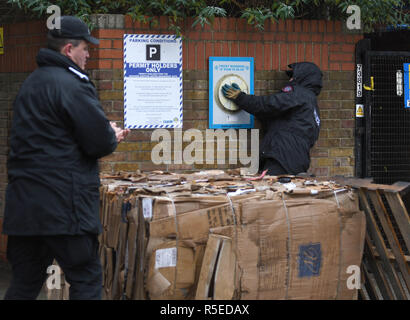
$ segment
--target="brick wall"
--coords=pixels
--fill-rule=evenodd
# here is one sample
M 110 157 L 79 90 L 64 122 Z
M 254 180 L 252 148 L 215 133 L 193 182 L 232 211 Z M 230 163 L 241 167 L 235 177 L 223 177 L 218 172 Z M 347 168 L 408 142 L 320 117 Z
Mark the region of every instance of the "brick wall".
M 183 130 L 194 128 L 202 130 L 208 128 L 208 57 L 213 56 L 243 56 L 255 58 L 255 95 L 274 93 L 279 90 L 286 81 L 285 71 L 289 63 L 297 61 L 312 61 L 322 69 L 324 76 L 324 87 L 319 97 L 322 126 L 319 140 L 311 152 L 312 160 L 309 172 L 321 176 L 346 175 L 351 177 L 354 173 L 354 56 L 355 43 L 363 36 L 346 33 L 340 21 L 318 21 L 292 20 L 266 24 L 263 32 L 257 31 L 245 21 L 232 18 L 219 18 L 210 26 L 191 28 L 192 20 L 188 19 L 183 27 L 184 38 L 183 43 Z M 91 58 L 87 66 L 88 70 L 98 89 L 102 105 L 109 119 L 123 125 L 123 37 L 124 33 L 169 34 L 167 18 L 161 16 L 159 26 L 151 28 L 146 24 L 132 21 L 128 16 L 116 15 L 97 15 L 93 17 L 96 27 L 92 33 L 100 39 L 100 46 L 91 46 Z M 0 56 L 0 137 L 0 200 L 2 209 L 6 182 L 6 169 L 7 141 L 11 111 L 11 103 L 18 87 L 29 72 L 35 69 L 35 57 L 40 47 L 44 46 L 46 29 L 44 21 L 4 25 L 4 40 L 5 54 Z M 113 154 L 101 160 L 101 170 L 108 172 L 143 170 L 186 170 L 208 168 L 225 168 L 229 165 L 188 165 L 184 164 L 154 165 L 150 157 L 152 148 L 157 142 L 150 142 L 152 130 L 133 130 L 125 142 L 121 143 Z M 1 209 L 0 219 L 3 213 Z

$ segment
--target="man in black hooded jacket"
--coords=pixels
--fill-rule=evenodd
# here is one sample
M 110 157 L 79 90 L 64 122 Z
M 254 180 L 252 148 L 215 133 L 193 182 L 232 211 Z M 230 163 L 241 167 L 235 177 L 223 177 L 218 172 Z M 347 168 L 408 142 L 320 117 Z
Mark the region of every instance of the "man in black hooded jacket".
M 318 139 L 320 128 L 320 118 L 317 99 L 322 87 L 322 74 L 320 70 L 314 63 L 309 62 L 291 63 L 287 72 L 290 78 L 289 83 L 285 85 L 279 93 L 267 96 L 256 96 L 243 93 L 236 84 L 222 86 L 222 90 L 225 96 L 233 101 L 242 109 L 255 116 L 261 121 L 265 133 L 261 145 L 260 155 L 262 171 L 267 170 L 269 175 L 292 174 L 306 173 L 310 165 L 310 150 Z
M 125 138 L 129 131 L 121 129 L 108 121 L 98 99 L 96 90 L 84 69 L 88 55 L 88 42 L 98 44 L 98 40 L 92 37 L 86 24 L 76 17 L 61 17 L 61 28 L 50 31 L 48 35 L 48 49 L 41 49 L 37 57 L 38 68 L 24 81 L 14 103 L 8 162 L 8 177 L 3 232 L 8 235 L 7 258 L 12 267 L 13 277 L 4 299 L 36 299 L 47 276 L 47 270 L 56 258 L 70 286 L 70 299 L 101 299 L 102 287 L 102 273 L 98 250 L 98 235 L 102 230 L 99 215 L 99 176 L 98 159 L 113 152 L 121 140 Z

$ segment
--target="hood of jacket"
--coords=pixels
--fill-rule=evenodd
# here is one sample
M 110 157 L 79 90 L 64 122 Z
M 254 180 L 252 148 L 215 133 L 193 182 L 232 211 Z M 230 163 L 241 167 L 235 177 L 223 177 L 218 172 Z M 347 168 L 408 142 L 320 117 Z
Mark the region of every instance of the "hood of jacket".
M 41 48 L 36 58 L 37 63 L 39 67 L 46 66 L 55 66 L 64 68 L 74 73 L 82 79 L 88 81 L 89 81 L 88 74 L 87 72 L 83 70 L 75 63 L 72 60 L 58 52 L 47 48 Z
M 293 77 L 291 83 L 295 83 L 306 88 L 311 90 L 317 95 L 319 95 L 322 88 L 322 71 L 318 68 L 316 64 L 309 62 L 301 62 L 299 63 L 295 63 L 288 65 L 292 70 L 287 71 L 288 75 Z

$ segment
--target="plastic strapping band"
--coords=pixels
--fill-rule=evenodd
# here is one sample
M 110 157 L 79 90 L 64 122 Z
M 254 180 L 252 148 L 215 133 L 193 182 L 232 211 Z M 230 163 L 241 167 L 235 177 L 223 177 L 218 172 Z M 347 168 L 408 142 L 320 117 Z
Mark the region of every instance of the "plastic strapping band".
M 291 240 L 290 223 L 288 211 L 285 200 L 283 191 L 282 194 L 282 199 L 285 211 L 287 224 L 288 230 L 288 234 L 286 246 L 287 246 L 287 261 L 286 280 L 286 290 L 285 299 L 288 299 L 288 292 L 291 273 L 290 264 L 290 256 Z
M 340 229 L 339 240 L 339 261 L 338 280 L 336 294 L 335 300 L 336 299 L 339 297 L 340 289 L 340 283 L 342 268 L 342 243 L 342 224 L 340 212 L 338 210 L 339 229 Z M 342 189 L 337 191 L 335 190 L 333 191 L 334 193 L 338 209 L 339 207 L 340 209 L 340 204 L 337 196 L 337 192 L 339 191 L 343 191 L 345 189 Z
M 335 197 L 338 208 L 340 208 L 339 200 L 338 199 L 336 190 L 333 190 Z
M 174 213 L 174 217 L 176 236 L 175 240 L 176 244 L 176 259 L 175 274 L 174 289 L 173 287 L 174 293 L 176 289 L 177 277 L 177 272 L 178 254 L 178 237 L 179 231 L 177 217 L 177 213 L 173 197 L 169 194 L 167 190 L 165 190 L 165 192 L 169 198 L 171 200 Z
M 237 224 L 236 215 L 232 200 L 227 191 L 226 193 L 226 197 L 227 197 L 231 208 L 233 220 L 235 233 L 235 257 L 236 257 L 238 245 L 238 239 L 237 228 Z M 235 263 L 234 276 L 234 282 L 236 282 L 237 270 L 237 263 Z

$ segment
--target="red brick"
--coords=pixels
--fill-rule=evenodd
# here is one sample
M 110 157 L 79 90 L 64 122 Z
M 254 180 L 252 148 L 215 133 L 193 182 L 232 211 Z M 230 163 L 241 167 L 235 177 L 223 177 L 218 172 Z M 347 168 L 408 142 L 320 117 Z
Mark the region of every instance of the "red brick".
M 254 30 L 255 31 L 251 33 L 249 39 L 252 41 L 261 41 L 263 39 L 263 35 L 260 31 Z
M 98 90 L 112 90 L 112 82 L 110 81 L 99 81 L 96 86 Z
M 302 30 L 302 21 L 300 20 L 295 20 L 294 23 L 295 28 L 295 32 L 301 32 Z
M 312 35 L 311 34 L 303 33 L 299 35 L 299 40 L 302 42 L 310 42 L 312 38 Z
M 101 69 L 111 69 L 112 67 L 112 60 L 98 60 L 98 68 Z
M 354 54 L 355 50 L 355 45 L 347 44 L 343 44 L 341 47 L 341 51 L 344 52 L 350 53 Z
M 334 71 L 340 71 L 341 69 L 340 64 L 338 63 L 332 63 L 334 62 L 330 63 L 329 70 Z
M 325 32 L 325 21 L 323 20 L 319 20 L 318 23 L 318 32 L 322 32 L 321 33 Z
M 219 42 L 215 42 L 214 47 L 214 52 L 215 56 L 222 56 L 222 44 Z
M 312 31 L 310 29 L 310 21 L 308 20 L 303 20 L 303 32 L 308 32 Z
M 129 15 L 125 15 L 124 18 L 124 25 L 126 29 L 131 29 L 133 28 L 133 24 L 132 17 Z
M 246 57 L 247 55 L 247 46 L 245 42 L 239 42 L 239 56 L 242 57 Z
M 168 30 L 169 25 L 169 21 L 168 17 L 164 16 L 161 16 L 159 19 L 159 21 L 160 29 L 167 30 Z
M 288 56 L 288 45 L 283 43 L 281 44 L 280 45 L 280 70 L 287 70 L 288 60 L 287 62 Z
M 248 43 L 247 46 L 247 53 L 249 57 L 255 57 L 255 44 L 253 43 Z
M 298 43 L 297 46 L 297 60 L 298 62 L 302 62 L 305 61 L 305 44 L 303 43 Z
M 354 57 L 352 54 L 344 53 L 331 53 L 330 56 L 330 61 L 353 61 Z
M 263 70 L 263 46 L 261 42 L 257 42 L 259 43 L 256 43 L 255 57 L 255 69 L 258 70 Z
M 333 21 L 326 21 L 326 31 L 327 33 L 334 32 L 334 25 Z
M 342 30 L 342 22 L 340 21 L 335 21 L 334 28 L 335 28 L 335 32 L 341 32 Z
M 101 39 L 103 40 L 99 40 L 99 43 L 98 48 L 112 48 L 112 40 L 107 40 Z
M 287 31 L 286 28 L 286 22 L 284 20 L 280 19 L 278 22 L 278 28 L 277 30 L 281 32 Z
M 123 38 L 124 32 L 124 30 L 112 29 L 99 29 L 95 31 L 97 37 L 102 39 L 107 38 L 105 39 Z
M 237 22 L 237 32 L 242 32 L 246 31 L 246 29 L 247 21 L 244 19 L 239 19 Z
M 271 44 L 269 43 L 265 43 L 263 49 L 264 60 L 263 64 L 263 68 L 266 70 L 271 70 L 272 68 L 272 59 Z
M 223 42 L 222 45 L 222 56 L 226 56 L 226 57 L 230 56 L 230 54 L 229 43 L 227 42 Z
M 288 41 L 290 42 L 294 42 L 298 41 L 299 37 L 299 34 L 297 33 L 288 33 L 287 38 Z
M 123 60 L 113 60 L 113 69 L 123 69 L 124 63 L 123 65 Z
M 331 33 L 324 33 L 323 41 L 326 42 L 334 42 L 335 40 L 335 35 Z
M 294 30 L 294 24 L 293 20 L 289 19 L 287 20 L 286 21 L 286 32 L 293 32 Z
M 322 45 L 321 64 L 322 70 L 328 70 L 328 63 L 329 59 L 328 46 L 327 44 L 322 44 L 321 47 Z
M 98 53 L 99 58 L 104 59 L 121 59 L 123 58 L 123 54 L 122 50 L 117 50 L 101 49 L 103 50 L 99 50 Z
M 342 70 L 345 71 L 354 71 L 355 69 L 355 64 L 353 63 L 342 63 Z
M 280 57 L 279 44 L 275 43 L 273 43 L 272 46 L 272 70 L 279 70 L 279 61 Z
M 112 45 L 114 49 L 121 49 L 122 51 L 123 47 L 123 40 L 112 40 Z
M 196 48 L 195 42 L 191 41 L 189 41 L 188 46 L 188 56 L 184 57 L 188 60 L 188 64 L 187 66 L 188 70 L 194 70 L 196 66 L 195 67 L 196 53 L 195 46 Z
M 316 42 L 313 46 L 313 61 L 316 65 L 320 66 L 321 60 L 321 45 L 317 43 Z
M 293 63 L 296 62 L 297 49 L 296 44 L 293 43 L 292 45 L 292 43 L 288 45 L 288 57 L 289 63 Z
M 239 54 L 239 47 L 238 42 L 232 42 L 231 45 L 231 56 L 237 57 Z
M 311 28 L 310 32 L 317 32 L 318 30 L 318 21 L 316 20 L 311 20 L 310 23 Z
M 184 41 L 183 44 L 182 48 L 183 52 L 183 70 L 187 70 L 188 68 L 188 46 L 187 41 Z
M 218 19 L 220 20 L 220 30 L 223 31 L 227 31 L 228 29 L 228 22 L 227 18 L 222 18 Z
M 205 42 L 201 41 L 197 43 L 197 69 L 202 70 L 203 70 L 207 67 L 205 64 L 205 52 L 204 43 Z
M 205 58 L 207 62 L 210 56 L 214 56 L 214 44 L 211 42 L 206 42 L 205 47 Z
M 287 34 L 285 33 L 276 33 L 275 36 L 275 40 L 278 41 L 286 41 Z
M 313 62 L 312 49 L 312 44 L 310 43 L 306 43 L 305 48 L 305 60 L 311 62 Z
M 192 40 L 196 40 L 200 38 L 200 33 L 199 31 L 195 31 L 191 30 L 193 31 L 189 31 L 185 34 L 186 38 L 187 39 Z
M 312 41 L 315 42 L 322 42 L 323 40 L 323 34 L 319 33 L 314 33 L 316 34 L 312 34 Z

